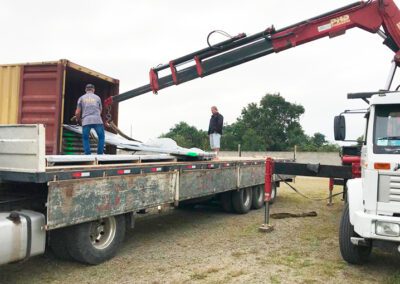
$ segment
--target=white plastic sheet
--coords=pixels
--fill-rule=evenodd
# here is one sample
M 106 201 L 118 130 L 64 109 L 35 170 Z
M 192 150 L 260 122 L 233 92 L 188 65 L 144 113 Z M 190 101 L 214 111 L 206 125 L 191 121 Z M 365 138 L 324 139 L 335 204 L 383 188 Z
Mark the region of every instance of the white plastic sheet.
M 117 146 L 118 148 L 123 149 L 135 151 L 142 151 L 156 153 L 164 153 L 179 156 L 191 157 L 201 159 L 210 159 L 215 157 L 215 153 L 206 152 L 200 149 L 196 148 L 185 148 L 178 146 L 176 142 L 169 138 L 158 138 L 152 139 L 145 143 L 134 141 L 129 140 L 111 132 L 105 131 L 105 143 L 111 145 Z M 64 125 L 64 128 L 75 133 L 82 135 L 82 127 L 75 125 Z M 97 136 L 93 128 L 90 133 L 97 139 Z

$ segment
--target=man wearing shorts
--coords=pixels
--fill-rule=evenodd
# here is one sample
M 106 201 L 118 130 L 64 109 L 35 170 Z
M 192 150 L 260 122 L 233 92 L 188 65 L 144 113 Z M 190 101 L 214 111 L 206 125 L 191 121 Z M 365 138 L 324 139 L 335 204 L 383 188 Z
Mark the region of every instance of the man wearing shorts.
M 215 151 L 215 152 L 217 156 L 220 149 L 220 141 L 222 133 L 223 123 L 223 116 L 219 113 L 217 108 L 216 106 L 212 106 L 211 108 L 212 116 L 211 115 L 209 126 L 208 133 L 210 141 L 210 146 L 213 151 Z

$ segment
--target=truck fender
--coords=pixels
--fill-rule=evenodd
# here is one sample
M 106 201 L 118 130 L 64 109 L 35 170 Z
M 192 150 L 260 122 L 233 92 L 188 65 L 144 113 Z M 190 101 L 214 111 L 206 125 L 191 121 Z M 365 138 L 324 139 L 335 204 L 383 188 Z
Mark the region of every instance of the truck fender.
M 349 211 L 350 223 L 354 226 L 355 212 L 364 210 L 363 209 L 363 205 L 362 188 L 362 180 L 361 178 L 358 178 L 354 179 L 348 180 L 347 185 L 347 194 L 349 207 Z

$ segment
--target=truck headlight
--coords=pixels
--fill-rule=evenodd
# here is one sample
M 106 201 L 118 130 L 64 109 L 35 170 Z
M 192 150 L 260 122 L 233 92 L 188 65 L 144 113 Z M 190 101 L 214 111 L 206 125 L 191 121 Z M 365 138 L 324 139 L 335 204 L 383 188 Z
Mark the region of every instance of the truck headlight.
M 387 222 L 377 221 L 376 224 L 376 233 L 377 235 L 390 236 L 396 236 L 394 237 L 400 236 L 400 225 L 395 223 L 391 223 Z

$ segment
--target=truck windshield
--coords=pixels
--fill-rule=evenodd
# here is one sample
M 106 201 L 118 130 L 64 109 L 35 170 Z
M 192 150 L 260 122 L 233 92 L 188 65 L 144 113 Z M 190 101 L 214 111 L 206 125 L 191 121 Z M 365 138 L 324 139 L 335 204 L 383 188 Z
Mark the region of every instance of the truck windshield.
M 400 153 L 400 104 L 390 105 L 377 105 L 375 113 L 374 144 L 374 153 L 379 154 L 387 154 Z

